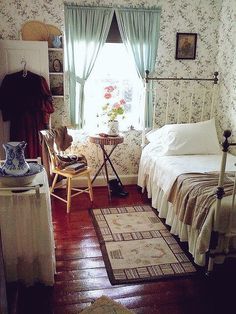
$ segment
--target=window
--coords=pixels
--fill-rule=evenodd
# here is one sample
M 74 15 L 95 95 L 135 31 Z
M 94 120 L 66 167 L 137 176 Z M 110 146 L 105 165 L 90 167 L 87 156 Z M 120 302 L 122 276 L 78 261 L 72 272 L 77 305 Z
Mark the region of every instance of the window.
M 120 130 L 125 130 L 132 125 L 136 128 L 140 127 L 139 123 L 141 111 L 142 83 L 136 71 L 135 66 L 129 56 L 123 43 L 106 43 L 96 61 L 95 65 L 91 74 L 85 85 L 85 103 L 84 108 L 85 128 L 89 130 L 94 130 L 95 125 L 100 129 L 105 128 L 105 119 L 102 119 L 102 108 L 107 102 L 104 96 L 105 92 L 104 88 L 109 85 L 116 86 L 119 93 L 119 99 L 125 99 L 125 119 L 119 119 L 119 126 Z
M 144 70 L 148 69 L 151 73 L 154 72 L 157 52 L 159 34 L 160 8 L 155 8 L 148 9 L 144 8 L 121 8 L 84 6 L 70 5 L 65 4 L 65 23 L 66 63 L 68 75 L 69 99 L 71 125 L 81 128 L 85 125 L 94 129 L 97 123 L 97 116 L 104 102 L 101 96 L 103 89 L 107 84 L 119 84 L 118 88 L 126 101 L 127 117 L 122 123 L 124 128 L 131 124 L 139 128 L 139 116 L 146 120 L 141 122 L 143 126 L 152 127 L 153 114 L 152 89 L 145 97 L 145 116 L 143 111 L 144 107 L 144 91 L 142 79 L 138 79 L 137 68 L 141 76 L 145 75 Z M 122 37 L 129 47 L 129 55 L 124 56 L 125 50 L 122 44 L 118 45 L 119 41 L 114 42 L 115 36 L 107 37 L 108 29 L 114 35 L 113 23 L 116 15 L 122 28 Z M 120 107 L 121 103 L 116 105 L 116 110 L 123 111 Z M 104 41 L 109 38 L 112 42 L 106 43 L 104 48 Z M 132 63 L 133 58 L 135 58 L 135 68 Z M 85 48 L 80 44 L 84 40 Z M 91 77 L 91 68 L 94 70 Z M 119 31 L 118 26 L 114 28 Z

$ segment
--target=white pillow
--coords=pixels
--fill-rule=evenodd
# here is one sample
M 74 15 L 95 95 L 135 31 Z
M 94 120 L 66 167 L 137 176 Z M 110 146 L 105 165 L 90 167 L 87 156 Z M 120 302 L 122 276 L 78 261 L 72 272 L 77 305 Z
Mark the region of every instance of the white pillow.
M 162 147 L 162 155 L 180 155 L 203 154 L 220 154 L 220 148 L 217 136 L 215 125 L 215 121 L 216 120 L 212 119 L 207 121 L 195 123 L 178 124 L 174 124 L 166 125 L 159 129 L 147 135 L 147 139 L 152 143 L 156 143 L 157 145 Z
M 160 137 L 162 132 L 163 127 L 159 129 L 154 129 L 150 131 L 146 134 L 146 137 L 149 142 L 155 142 L 160 141 Z

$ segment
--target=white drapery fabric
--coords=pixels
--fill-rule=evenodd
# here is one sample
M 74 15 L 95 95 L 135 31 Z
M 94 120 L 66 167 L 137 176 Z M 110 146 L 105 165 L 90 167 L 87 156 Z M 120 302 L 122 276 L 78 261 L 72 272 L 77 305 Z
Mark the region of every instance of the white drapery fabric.
M 55 263 L 55 248 L 51 212 L 51 205 L 47 178 L 45 170 L 37 175 L 31 185 L 43 184 L 38 196 L 34 190 L 18 193 L 14 193 L 9 190 L 5 191 L 0 189 L 0 224 L 2 240 L 2 245 L 6 274 L 6 281 L 11 282 L 19 280 L 27 285 L 32 285 L 38 281 L 46 285 L 54 285 Z
M 94 66 L 94 64 L 100 51 L 106 40 L 114 12 L 113 8 L 99 7 L 86 7 L 69 4 L 65 4 L 65 30 L 66 52 L 66 64 L 69 77 L 70 109 L 71 122 L 72 126 L 83 127 L 84 119 L 84 86 Z

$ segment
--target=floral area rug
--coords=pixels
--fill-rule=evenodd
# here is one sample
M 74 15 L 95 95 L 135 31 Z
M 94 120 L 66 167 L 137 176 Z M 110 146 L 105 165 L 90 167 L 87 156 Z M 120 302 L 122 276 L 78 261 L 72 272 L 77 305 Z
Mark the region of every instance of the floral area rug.
M 101 297 L 97 299 L 97 300 L 84 310 L 79 314 L 111 314 L 113 313 L 116 314 L 134 314 L 134 312 L 130 310 L 129 310 L 119 303 L 105 296 L 101 296 Z
M 143 206 L 134 206 L 114 208 L 92 209 L 93 222 L 97 233 L 109 278 L 112 284 L 148 281 L 175 276 L 181 276 L 195 273 L 196 269 L 190 261 L 177 242 L 150 206 L 147 205 Z

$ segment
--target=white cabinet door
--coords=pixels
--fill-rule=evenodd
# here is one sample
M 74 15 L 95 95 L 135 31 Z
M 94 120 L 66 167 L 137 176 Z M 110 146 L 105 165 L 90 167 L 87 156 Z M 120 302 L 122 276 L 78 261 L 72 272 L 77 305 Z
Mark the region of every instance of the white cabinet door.
M 46 79 L 49 85 L 49 76 L 48 53 L 48 42 L 33 41 L 13 40 L 0 40 L 0 85 L 5 75 L 23 70 L 23 59 L 26 63 L 26 69 L 37 74 L 42 75 Z M 9 141 L 9 122 L 3 122 L 2 117 L 1 110 L 0 112 L 0 159 L 5 159 L 5 153 L 2 147 L 2 143 L 5 143 Z
M 22 59 L 26 61 L 26 68 L 30 71 L 40 75 L 44 76 L 49 84 L 49 76 L 48 53 L 48 42 L 36 41 L 10 40 L 0 40 L 0 82 L 6 74 L 13 73 L 23 69 Z

